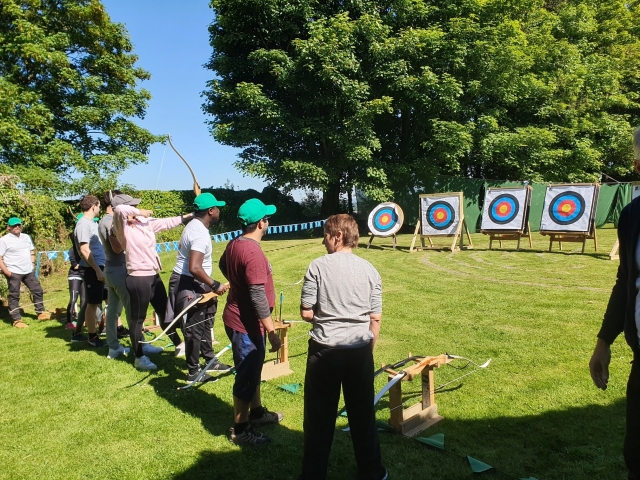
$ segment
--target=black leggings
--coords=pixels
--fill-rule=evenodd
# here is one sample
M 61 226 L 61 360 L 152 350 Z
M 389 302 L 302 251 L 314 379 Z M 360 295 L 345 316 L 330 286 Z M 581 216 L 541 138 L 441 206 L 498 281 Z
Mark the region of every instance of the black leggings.
M 135 276 L 129 275 L 126 277 L 125 284 L 130 297 L 131 318 L 128 318 L 130 336 L 132 347 L 136 357 L 140 358 L 143 354 L 141 341 L 143 341 L 143 328 L 149 304 L 151 304 L 159 318 L 160 326 L 164 325 L 167 302 L 167 292 L 160 276 L 158 274 L 151 276 Z M 180 343 L 180 339 L 174 328 L 167 334 L 176 347 Z
M 86 299 L 84 294 L 83 281 L 77 278 L 75 279 L 68 279 L 69 291 L 70 297 L 69 302 L 67 308 L 67 323 L 71 323 L 72 319 L 72 315 L 77 313 L 76 308 L 78 297 L 80 298 L 80 310 L 84 306 Z

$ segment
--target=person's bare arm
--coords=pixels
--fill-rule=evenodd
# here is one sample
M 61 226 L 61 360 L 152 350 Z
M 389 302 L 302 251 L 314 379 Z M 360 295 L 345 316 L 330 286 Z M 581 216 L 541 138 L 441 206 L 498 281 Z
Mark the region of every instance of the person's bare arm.
M 108 239 L 109 243 L 110 244 L 112 249 L 115 254 L 119 254 L 123 252 L 124 251 L 114 232 L 113 232 L 109 235 Z
M 611 359 L 611 354 L 610 345 L 602 339 L 598 338 L 597 343 L 589 363 L 590 373 L 593 381 L 596 386 L 602 390 L 606 390 L 609 378 L 609 366 Z
M 204 257 L 204 253 L 195 250 L 191 250 L 189 258 L 189 271 L 195 279 L 211 287 L 217 295 L 221 295 L 225 293 L 228 288 L 226 285 L 216 281 L 206 273 L 202 266 Z M 214 284 L 218 288 L 214 290 Z
M 382 314 L 381 313 L 377 314 L 370 314 L 370 325 L 369 329 L 373 334 L 373 339 L 371 343 L 372 351 L 375 346 L 379 335 L 381 324 L 381 318 Z
M 91 251 L 88 243 L 81 243 L 79 247 L 81 256 L 85 259 L 84 260 L 95 270 L 98 281 L 103 282 L 104 280 L 104 276 L 102 271 L 95 261 L 95 260 Z
M 8 278 L 11 277 L 11 273 L 6 266 L 6 265 L 3 260 L 3 257 L 0 256 L 0 269 L 4 275 Z
M 309 322 L 313 322 L 314 316 L 314 314 L 313 307 L 308 306 L 304 305 L 300 305 L 300 315 L 303 320 Z

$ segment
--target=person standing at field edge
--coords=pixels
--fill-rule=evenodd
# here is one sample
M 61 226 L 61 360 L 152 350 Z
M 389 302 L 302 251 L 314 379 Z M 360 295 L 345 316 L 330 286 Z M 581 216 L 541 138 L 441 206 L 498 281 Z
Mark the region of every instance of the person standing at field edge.
M 598 337 L 597 343 L 589 364 L 592 380 L 599 389 L 606 390 L 609 377 L 609 366 L 611 358 L 610 346 L 620 333 L 624 332 L 625 339 L 633 351 L 634 358 L 627 385 L 626 430 L 623 450 L 629 480 L 640 480 L 640 289 L 640 197 L 635 199 L 621 211 L 618 227 L 619 251 L 620 263 L 618 269 L 616 282 L 613 288 Z M 634 131 L 633 144 L 635 155 L 634 165 L 637 172 L 640 173 L 640 127 Z
M 99 337 L 96 327 L 96 317 L 98 308 L 106 298 L 104 284 L 104 266 L 106 262 L 106 257 L 102 243 L 99 236 L 98 227 L 94 220 L 100 213 L 100 202 L 98 198 L 92 195 L 88 195 L 82 198 L 79 206 L 83 213 L 77 222 L 73 234 L 75 244 L 80 252 L 80 269 L 82 273 L 86 300 L 79 313 L 76 328 L 71 339 L 71 343 L 87 342 L 90 347 L 99 348 L 106 345 Z M 82 329 L 86 320 L 88 338 L 82 334 Z
M 213 248 L 209 228 L 219 222 L 220 210 L 227 203 L 218 200 L 210 193 L 202 193 L 194 199 L 194 219 L 186 225 L 180 238 L 176 262 L 169 281 L 169 290 L 165 323 L 171 322 L 176 314 L 184 309 L 197 296 L 211 292 L 222 295 L 227 291 L 227 286 L 212 278 L 212 256 Z M 203 305 L 199 304 L 187 312 L 182 329 L 185 340 L 186 360 L 188 371 L 188 382 L 194 381 L 201 372 L 199 358 L 201 354 L 207 366 L 214 358 L 211 333 L 219 299 L 214 298 Z M 216 360 L 208 369 L 219 373 L 229 371 L 231 367 Z M 201 383 L 217 381 L 217 377 L 212 377 L 205 372 L 200 379 Z
M 50 315 L 45 310 L 43 302 L 43 290 L 34 273 L 35 255 L 35 247 L 29 235 L 22 233 L 22 221 L 17 217 L 10 217 L 7 222 L 7 229 L 8 233 L 0 238 L 0 269 L 7 279 L 9 290 L 9 312 L 15 328 L 28 328 L 27 324 L 22 321 L 19 304 L 21 283 L 24 283 L 33 295 L 35 308 L 39 320 L 50 320 Z
M 229 296 L 222 316 L 226 332 L 231 342 L 236 375 L 233 388 L 234 416 L 234 426 L 231 430 L 230 441 L 235 444 L 262 445 L 270 443 L 270 437 L 252 428 L 259 426 L 278 423 L 284 418 L 282 413 L 269 411 L 261 404 L 260 385 L 262 369 L 265 357 L 265 330 L 271 345 L 271 352 L 277 351 L 282 344 L 270 316 L 275 304 L 275 291 L 271 266 L 260 246 L 261 239 L 268 231 L 269 217 L 277 211 L 275 205 L 266 205 L 257 198 L 247 200 L 240 206 L 237 217 L 242 221 L 242 235 L 229 242 L 219 262 L 220 271 L 230 282 Z

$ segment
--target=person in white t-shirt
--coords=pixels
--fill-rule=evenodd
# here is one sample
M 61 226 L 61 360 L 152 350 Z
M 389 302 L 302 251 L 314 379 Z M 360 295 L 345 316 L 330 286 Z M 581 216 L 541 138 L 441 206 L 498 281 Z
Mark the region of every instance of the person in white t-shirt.
M 198 295 L 213 291 L 219 295 L 225 294 L 228 287 L 212 278 L 212 244 L 209 227 L 218 222 L 220 213 L 219 207 L 226 205 L 225 201 L 219 201 L 210 193 L 202 193 L 195 198 L 194 203 L 195 208 L 194 219 L 185 227 L 180 239 L 176 263 L 169 281 L 169 290 L 165 323 L 173 320 L 175 314 L 181 311 Z M 184 335 L 189 381 L 193 381 L 200 373 L 199 357 L 201 353 L 206 364 L 214 358 L 211 331 L 217 307 L 217 298 L 210 303 L 196 307 L 188 312 L 182 327 Z M 230 367 L 218 361 L 210 367 L 210 371 L 222 372 L 230 370 Z M 208 382 L 218 380 L 204 373 L 199 382 Z
M 0 269 L 7 279 L 9 290 L 9 313 L 12 319 L 14 328 L 28 328 L 27 324 L 22 321 L 19 304 L 21 283 L 24 283 L 33 295 L 35 308 L 38 315 L 38 320 L 50 320 L 50 315 L 45 312 L 43 301 L 43 290 L 34 273 L 35 253 L 35 247 L 29 235 L 22 233 L 22 221 L 16 217 L 10 217 L 7 222 L 7 229 L 8 233 L 0 238 Z

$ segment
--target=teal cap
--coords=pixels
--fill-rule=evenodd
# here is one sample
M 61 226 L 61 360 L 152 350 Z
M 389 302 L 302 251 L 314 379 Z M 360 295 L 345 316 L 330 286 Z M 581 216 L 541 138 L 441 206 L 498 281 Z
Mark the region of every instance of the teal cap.
M 22 221 L 17 217 L 10 217 L 7 222 L 8 226 L 11 226 L 22 225 Z
M 203 210 L 215 207 L 222 207 L 226 205 L 226 201 L 218 201 L 213 194 L 207 192 L 199 195 L 195 198 L 194 203 L 196 210 Z
M 257 222 L 265 217 L 270 216 L 276 213 L 276 209 L 275 205 L 265 205 L 263 202 L 256 198 L 252 198 L 244 202 L 239 209 L 237 217 L 242 221 L 244 226 Z

